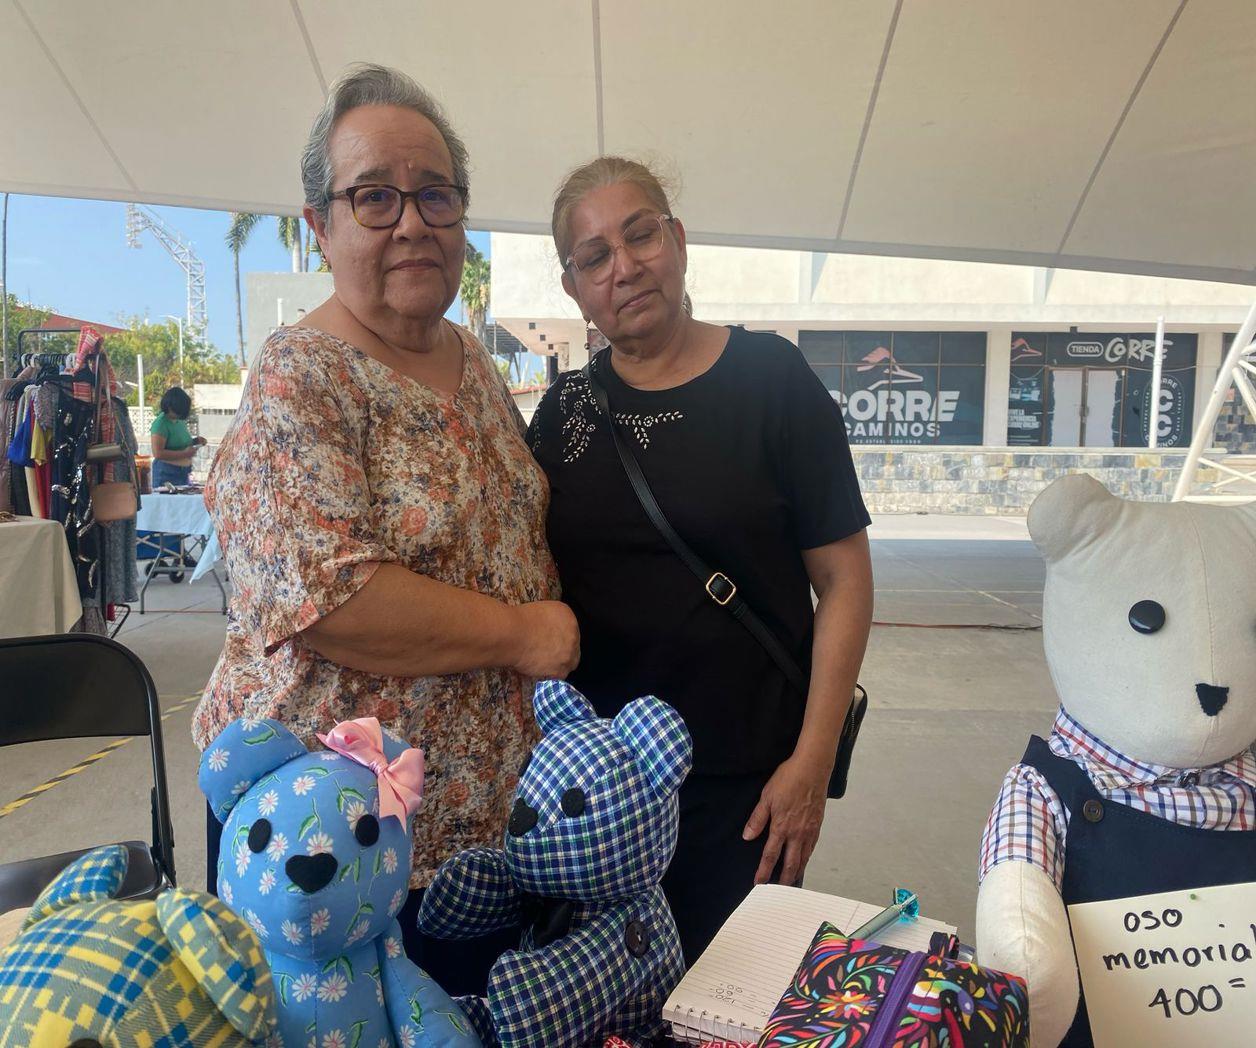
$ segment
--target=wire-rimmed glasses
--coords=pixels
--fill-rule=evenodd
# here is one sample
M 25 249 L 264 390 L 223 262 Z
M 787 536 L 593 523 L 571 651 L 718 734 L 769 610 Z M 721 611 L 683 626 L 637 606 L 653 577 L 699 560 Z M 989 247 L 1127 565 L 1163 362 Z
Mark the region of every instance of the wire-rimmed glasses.
M 673 216 L 665 214 L 647 214 L 637 219 L 625 230 L 621 239 L 613 244 L 601 239 L 592 240 L 581 244 L 566 258 L 565 266 L 573 269 L 583 278 L 594 284 L 601 284 L 608 280 L 614 268 L 613 263 L 615 252 L 621 249 L 631 258 L 638 262 L 647 262 L 657 256 L 662 248 L 665 225 L 673 221 Z

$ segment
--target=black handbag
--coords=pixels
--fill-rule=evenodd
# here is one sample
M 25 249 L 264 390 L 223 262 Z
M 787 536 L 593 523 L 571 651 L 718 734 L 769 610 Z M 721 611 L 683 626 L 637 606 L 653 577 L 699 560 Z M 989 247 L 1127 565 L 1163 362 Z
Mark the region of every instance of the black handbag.
M 621 437 L 610 408 L 607 391 L 595 373 L 594 361 L 590 361 L 582 371 L 599 408 L 607 418 L 613 442 L 633 490 L 649 519 L 679 558 L 699 580 L 708 596 L 732 615 L 765 650 L 793 688 L 806 698 L 808 687 L 808 676 L 780 641 L 739 594 L 736 584 L 723 572 L 713 570 L 701 559 L 674 529 L 659 505 L 632 451 Z M 867 709 L 867 692 L 858 682 L 839 737 L 835 762 L 826 793 L 829 799 L 839 799 L 844 796 L 854 747 Z

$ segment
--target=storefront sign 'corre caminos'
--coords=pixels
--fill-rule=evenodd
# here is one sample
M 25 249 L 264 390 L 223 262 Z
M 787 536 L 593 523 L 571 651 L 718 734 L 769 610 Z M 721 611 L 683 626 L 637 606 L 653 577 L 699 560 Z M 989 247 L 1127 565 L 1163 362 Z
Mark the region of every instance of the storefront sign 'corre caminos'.
M 799 337 L 800 348 L 846 416 L 848 438 L 852 444 L 979 445 L 982 441 L 985 394 L 986 337 L 985 332 L 940 331 L 883 332 L 861 331 L 801 331 Z

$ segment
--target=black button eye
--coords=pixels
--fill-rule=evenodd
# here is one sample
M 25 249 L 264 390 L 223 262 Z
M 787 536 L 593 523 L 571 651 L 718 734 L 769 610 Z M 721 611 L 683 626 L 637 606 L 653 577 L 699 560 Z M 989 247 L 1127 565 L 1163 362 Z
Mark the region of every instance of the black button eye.
M 564 815 L 571 817 L 578 816 L 584 813 L 586 806 L 586 798 L 584 792 L 578 788 L 571 788 L 564 792 L 559 803 Z
M 272 826 L 268 819 L 261 818 L 252 825 L 249 831 L 247 841 L 250 851 L 254 853 L 261 853 L 266 847 L 270 840 L 272 832 Z
M 360 817 L 354 829 L 354 835 L 358 842 L 365 847 L 373 846 L 379 839 L 380 829 L 378 821 L 374 815 L 367 814 Z
M 1142 634 L 1151 634 L 1160 630 L 1166 622 L 1166 612 L 1162 605 L 1152 600 L 1142 600 L 1132 606 L 1129 613 L 1129 623 L 1134 630 Z

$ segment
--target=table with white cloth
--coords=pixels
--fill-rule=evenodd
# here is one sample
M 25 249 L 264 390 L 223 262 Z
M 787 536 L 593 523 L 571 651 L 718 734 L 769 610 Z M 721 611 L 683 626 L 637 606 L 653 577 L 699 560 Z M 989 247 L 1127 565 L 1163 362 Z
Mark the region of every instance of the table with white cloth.
M 63 527 L 58 521 L 18 516 L 14 521 L 0 522 L 0 636 L 5 638 L 66 633 L 82 618 L 82 606 L 74 568 Z
M 182 539 L 192 539 L 191 548 L 197 551 L 198 559 L 189 581 L 193 583 L 207 574 L 212 576 L 222 595 L 222 613 L 227 614 L 227 595 L 216 567 L 221 558 L 219 543 L 202 494 L 180 494 L 146 493 L 141 496 L 141 504 L 136 520 L 137 530 L 156 533 L 163 551 L 166 537 L 173 537 L 180 540 L 179 556 L 181 560 L 183 550 Z M 181 564 L 176 564 L 174 568 L 150 567 L 141 588 L 140 599 L 140 613 L 144 614 L 144 595 L 149 584 L 156 575 L 176 573 Z M 154 560 L 154 565 L 160 564 L 161 556 Z

